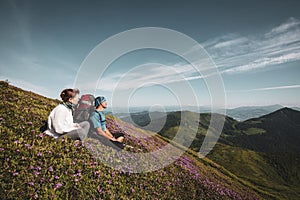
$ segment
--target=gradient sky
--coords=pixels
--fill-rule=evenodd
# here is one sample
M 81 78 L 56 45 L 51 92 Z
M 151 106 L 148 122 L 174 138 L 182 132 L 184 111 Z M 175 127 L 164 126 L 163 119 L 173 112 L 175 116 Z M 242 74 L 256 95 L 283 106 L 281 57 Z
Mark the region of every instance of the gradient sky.
M 38 93 L 51 98 L 59 98 L 60 91 L 64 88 L 73 86 L 77 72 L 87 55 L 100 43 L 111 36 L 130 29 L 144 27 L 161 27 L 179 31 L 199 42 L 209 54 L 215 63 L 223 79 L 226 96 L 226 103 L 228 107 L 279 104 L 286 106 L 300 106 L 300 1 L 168 1 L 25 1 L 16 1 L 0 0 L 0 80 L 8 79 L 12 84 Z M 150 63 L 159 63 L 167 67 L 153 68 L 148 65 L 132 74 L 123 83 L 119 96 L 122 98 L 122 92 L 126 93 L 127 88 L 138 87 L 147 82 L 156 82 L 163 86 L 154 85 L 138 89 L 129 101 L 131 105 L 139 106 L 146 105 L 177 105 L 175 96 L 184 97 L 183 105 L 194 105 L 193 101 L 189 101 L 189 94 L 183 90 L 174 94 L 164 89 L 172 84 L 176 87 L 178 76 L 168 67 L 176 69 L 193 88 L 200 105 L 210 105 L 211 99 L 204 80 L 194 74 L 189 64 L 177 56 L 169 53 L 157 50 L 145 49 L 122 56 L 112 64 L 97 88 L 95 95 L 104 95 L 110 100 L 113 96 L 113 87 L 124 73 L 138 66 Z M 117 106 L 126 106 L 121 101 Z

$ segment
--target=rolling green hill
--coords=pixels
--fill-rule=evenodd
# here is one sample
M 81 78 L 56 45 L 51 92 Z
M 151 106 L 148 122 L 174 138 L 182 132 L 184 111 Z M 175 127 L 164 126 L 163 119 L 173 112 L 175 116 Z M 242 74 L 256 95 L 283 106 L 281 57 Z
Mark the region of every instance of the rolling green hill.
M 259 188 L 275 195 L 281 199 L 299 199 L 300 194 L 299 193 L 300 186 L 299 182 L 300 178 L 300 173 L 299 169 L 300 163 L 300 154 L 288 153 L 272 154 L 262 153 L 239 147 L 231 146 L 220 143 L 219 142 L 208 156 L 208 158 L 221 165 L 239 177 L 250 182 Z
M 282 108 L 272 113 L 242 122 L 237 121 L 229 117 L 225 117 L 225 124 L 217 145 L 208 156 L 210 159 L 224 167 L 239 177 L 249 181 L 261 189 L 273 194 L 283 199 L 300 199 L 300 136 L 299 132 L 300 124 L 300 112 L 287 108 Z M 209 126 L 210 118 L 210 114 L 199 114 L 190 112 L 186 111 L 184 112 L 171 112 L 167 114 L 166 123 L 163 128 L 159 131 L 159 134 L 169 139 L 173 139 L 177 133 L 181 120 L 181 115 L 185 115 L 184 119 L 188 121 L 195 121 L 199 119 L 199 123 L 190 126 L 186 123 L 182 123 L 181 126 L 186 132 L 186 137 L 198 127 L 198 131 L 194 140 L 190 147 L 194 151 L 198 152 Z M 150 122 L 142 122 L 145 124 L 152 124 L 145 127 L 151 130 L 162 119 L 156 118 Z M 139 118 L 138 114 L 135 114 L 133 120 L 136 124 L 141 120 L 151 120 L 146 117 Z
M 48 113 L 60 102 L 12 86 L 1 80 L 0 85 L 1 98 L 0 107 L 0 162 L 0 189 L 1 199 L 268 199 L 276 197 L 268 192 L 257 187 L 250 182 L 237 177 L 221 166 L 206 158 L 200 159 L 193 151 L 188 151 L 174 162 L 163 168 L 147 173 L 135 173 L 135 166 L 128 166 L 128 171 L 116 170 L 105 165 L 93 154 L 88 150 L 90 144 L 98 142 L 89 137 L 84 143 L 77 141 L 66 140 L 58 141 L 39 132 L 39 127 L 43 125 L 43 120 L 47 119 Z M 142 130 L 108 115 L 107 120 L 109 128 L 112 132 L 121 131 L 125 133 L 126 143 L 134 147 L 134 150 L 124 149 L 133 152 L 138 148 L 144 152 L 151 152 L 167 144 L 168 140 L 152 132 Z M 132 157 L 119 157 L 117 153 L 110 148 L 101 146 L 102 153 L 111 154 L 111 162 L 128 162 Z M 184 148 L 175 144 L 175 148 Z M 157 161 L 164 157 L 157 156 Z M 137 133 L 141 137 L 135 137 Z
M 289 152 L 300 153 L 300 136 L 299 132 L 300 128 L 300 112 L 289 108 L 282 108 L 272 113 L 265 115 L 261 117 L 248 120 L 237 124 L 236 129 L 242 133 L 237 136 L 228 139 L 236 145 L 260 152 L 268 152 L 272 153 L 279 152 Z

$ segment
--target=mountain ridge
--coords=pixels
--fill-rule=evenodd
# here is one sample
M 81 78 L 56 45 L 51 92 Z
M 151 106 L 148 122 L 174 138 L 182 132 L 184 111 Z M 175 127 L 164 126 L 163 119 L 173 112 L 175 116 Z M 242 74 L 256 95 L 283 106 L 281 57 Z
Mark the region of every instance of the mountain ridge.
M 300 162 L 299 136 L 300 112 L 290 108 L 283 107 L 277 111 L 255 118 L 240 122 L 230 117 L 225 116 L 224 128 L 217 144 L 208 156 L 212 160 L 223 166 L 231 172 L 257 185 L 261 188 L 269 192 L 279 196 L 283 199 L 298 199 L 300 195 L 297 188 L 300 188 Z M 202 114 L 194 113 L 189 117 L 196 120 L 200 115 L 200 120 L 197 134 L 190 148 L 198 152 L 204 138 L 209 125 L 210 117 L 210 113 Z M 171 139 L 175 137 L 180 119 L 180 112 L 168 113 L 166 124 L 159 132 L 163 136 Z M 183 126 L 185 131 L 194 131 L 196 127 Z M 157 119 L 151 122 L 155 128 L 155 122 L 161 120 Z M 251 158 L 249 162 L 248 157 Z

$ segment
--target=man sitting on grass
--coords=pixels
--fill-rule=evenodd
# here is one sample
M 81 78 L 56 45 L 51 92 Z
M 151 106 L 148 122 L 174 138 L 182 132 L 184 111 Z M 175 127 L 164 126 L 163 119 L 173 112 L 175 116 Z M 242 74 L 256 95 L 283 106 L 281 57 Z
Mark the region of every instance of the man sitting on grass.
M 118 150 L 120 150 L 124 148 L 123 139 L 124 141 L 124 134 L 122 133 L 115 133 L 113 134 L 107 129 L 106 124 L 106 120 L 105 116 L 103 112 L 106 107 L 107 109 L 107 103 L 105 97 L 100 96 L 95 99 L 95 106 L 96 110 L 91 114 L 90 118 L 92 129 L 94 129 L 93 132 L 100 141 L 105 145 L 110 146 Z

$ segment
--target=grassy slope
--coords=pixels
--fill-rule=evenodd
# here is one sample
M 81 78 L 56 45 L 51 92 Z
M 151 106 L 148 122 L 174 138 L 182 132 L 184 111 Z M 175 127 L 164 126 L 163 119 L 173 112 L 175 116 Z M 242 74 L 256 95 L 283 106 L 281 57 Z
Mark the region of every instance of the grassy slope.
M 236 177 L 220 166 L 207 159 L 200 159 L 192 152 L 185 153 L 180 159 L 164 168 L 153 172 L 145 173 L 134 173 L 118 171 L 106 166 L 97 160 L 80 142 L 65 140 L 57 142 L 52 138 L 39 133 L 38 130 L 52 109 L 57 105 L 58 101 L 50 99 L 19 89 L 1 81 L 0 86 L 1 95 L 0 110 L 0 159 L 1 163 L 0 178 L 0 188 L 1 198 L 6 199 L 10 198 L 15 199 L 39 198 L 44 199 L 100 199 L 220 199 L 259 199 L 263 197 L 270 198 L 267 194 L 247 182 Z M 165 145 L 166 141 L 152 133 L 138 129 L 117 119 L 109 117 L 108 122 L 111 131 L 121 131 L 125 132 L 128 144 L 146 151 L 151 151 Z M 153 137 L 143 138 L 134 138 L 132 132 Z M 114 151 L 108 148 L 104 148 L 105 152 L 114 155 Z
M 284 154 L 280 155 L 276 154 L 272 155 L 253 151 L 239 147 L 235 147 L 219 143 L 218 143 L 208 157 L 209 158 L 223 166 L 227 169 L 235 174 L 239 177 L 252 183 L 259 188 L 268 192 L 276 196 L 281 199 L 299 199 L 299 178 L 300 176 L 298 168 L 299 164 L 299 155 L 294 155 Z

